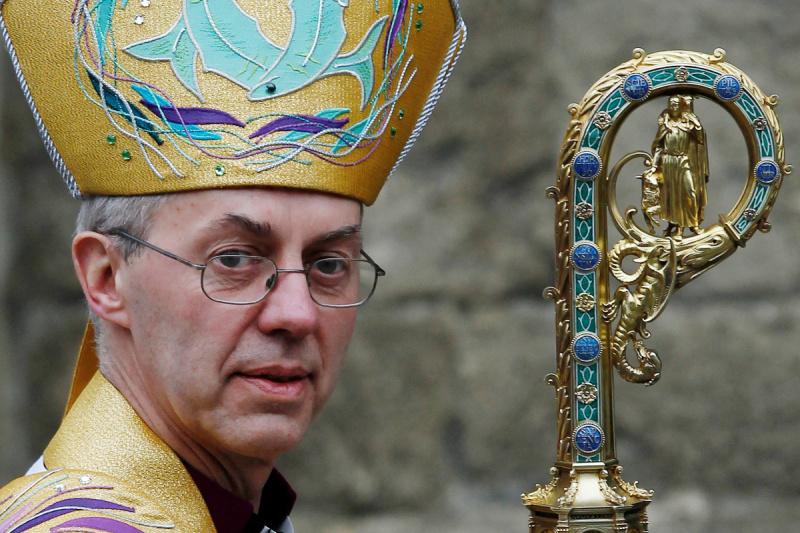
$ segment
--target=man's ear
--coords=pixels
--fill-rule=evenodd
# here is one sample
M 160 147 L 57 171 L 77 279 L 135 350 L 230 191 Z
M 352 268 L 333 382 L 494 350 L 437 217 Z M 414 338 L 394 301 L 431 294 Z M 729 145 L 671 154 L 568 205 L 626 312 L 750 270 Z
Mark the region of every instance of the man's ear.
M 77 234 L 73 240 L 72 251 L 74 267 L 85 296 L 90 307 L 100 318 L 123 327 L 130 327 L 130 321 L 124 298 L 120 292 L 120 275 L 125 263 L 110 237 L 102 234 L 90 231 L 85 231 Z

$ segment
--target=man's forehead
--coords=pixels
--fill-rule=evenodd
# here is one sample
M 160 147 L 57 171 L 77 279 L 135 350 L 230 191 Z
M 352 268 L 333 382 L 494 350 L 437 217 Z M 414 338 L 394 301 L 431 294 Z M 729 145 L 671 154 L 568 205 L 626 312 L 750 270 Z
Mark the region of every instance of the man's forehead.
M 269 238 L 276 230 L 289 226 L 299 229 L 315 230 L 322 235 L 334 231 L 342 235 L 359 233 L 363 212 L 363 205 L 358 201 L 338 195 L 298 189 L 262 187 L 254 188 L 208 190 L 174 193 L 159 207 L 153 218 L 153 230 L 163 229 L 167 230 L 196 229 L 207 232 L 241 231 L 263 238 Z

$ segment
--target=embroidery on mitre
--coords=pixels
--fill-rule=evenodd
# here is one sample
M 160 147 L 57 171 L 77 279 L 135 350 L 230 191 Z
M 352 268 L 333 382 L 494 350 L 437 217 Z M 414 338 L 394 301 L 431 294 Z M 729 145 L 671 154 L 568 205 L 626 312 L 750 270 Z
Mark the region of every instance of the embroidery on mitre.
M 242 160 L 258 173 L 290 161 L 310 166 L 315 158 L 343 166 L 358 165 L 376 150 L 395 110 L 396 103 L 415 77 L 414 56 L 406 51 L 412 28 L 414 5 L 405 0 L 393 0 L 392 14 L 378 17 L 353 50 L 342 52 L 346 31 L 343 18 L 350 0 L 294 0 L 287 2 L 295 22 L 285 46 L 267 40 L 255 19 L 241 8 L 235 0 L 201 1 L 183 0 L 181 16 L 166 33 L 121 47 L 123 52 L 141 61 L 168 61 L 178 82 L 202 104 L 197 107 L 179 107 L 167 92 L 148 80 L 139 79 L 117 61 L 117 47 L 111 23 L 116 10 L 125 8 L 126 0 L 119 7 L 116 0 L 76 0 L 72 18 L 75 28 L 75 70 L 85 97 L 103 109 L 118 134 L 133 139 L 150 168 L 160 179 L 164 177 L 153 161 L 162 160 L 177 177 L 184 177 L 161 148 L 170 145 L 187 161 L 200 165 L 191 155 L 193 150 L 220 160 Z M 350 75 L 361 84 L 360 112 L 366 110 L 366 118 L 351 124 L 352 110 L 344 107 L 323 109 L 309 115 L 273 113 L 243 118 L 207 106 L 198 82 L 198 60 L 207 74 L 221 76 L 243 89 L 242 97 L 254 102 L 283 97 L 329 76 Z M 376 83 L 372 55 L 377 46 L 383 46 L 383 78 Z M 250 134 L 244 130 L 254 124 L 259 126 Z M 84 84 L 81 73 L 87 73 L 90 84 Z M 327 32 L 321 40 L 321 27 Z
M 76 484 L 74 475 L 67 474 L 62 468 L 46 472 L 37 478 L 17 495 L 11 494 L 0 502 L 0 533 L 23 533 L 41 524 L 54 533 L 73 531 L 90 531 L 104 533 L 145 533 L 142 528 L 172 529 L 176 525 L 164 522 L 158 523 L 139 520 L 135 517 L 136 510 L 132 507 L 86 494 L 86 491 L 114 491 L 113 486 L 91 485 L 91 476 L 85 474 L 78 477 Z M 90 511 L 93 516 L 74 516 L 73 513 Z

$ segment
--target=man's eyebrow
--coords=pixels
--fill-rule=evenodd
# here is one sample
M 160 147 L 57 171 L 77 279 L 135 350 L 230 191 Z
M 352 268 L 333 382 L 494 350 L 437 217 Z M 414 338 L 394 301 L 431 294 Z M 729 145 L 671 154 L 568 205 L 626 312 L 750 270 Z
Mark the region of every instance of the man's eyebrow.
M 352 225 L 347 225 L 330 232 L 315 241 L 317 244 L 324 244 L 344 239 L 354 235 L 358 237 L 359 245 L 361 242 L 361 224 L 350 224 Z
M 231 212 L 226 214 L 220 219 L 213 222 L 210 226 L 210 231 L 220 231 L 232 226 L 261 238 L 265 238 L 269 236 L 271 232 L 271 225 L 267 222 L 260 222 L 255 220 L 244 214 Z

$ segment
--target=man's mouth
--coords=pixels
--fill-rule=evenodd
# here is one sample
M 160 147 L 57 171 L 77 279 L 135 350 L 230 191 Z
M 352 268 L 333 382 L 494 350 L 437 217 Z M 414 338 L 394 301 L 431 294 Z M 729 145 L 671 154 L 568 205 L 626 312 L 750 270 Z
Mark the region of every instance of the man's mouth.
M 247 383 L 274 400 L 284 401 L 297 399 L 306 394 L 310 385 L 311 374 L 302 369 L 294 368 L 267 368 L 263 369 L 257 369 L 239 374 Z
M 301 380 L 304 376 L 281 376 L 269 374 L 266 374 L 257 376 L 258 377 L 279 383 L 287 383 Z

